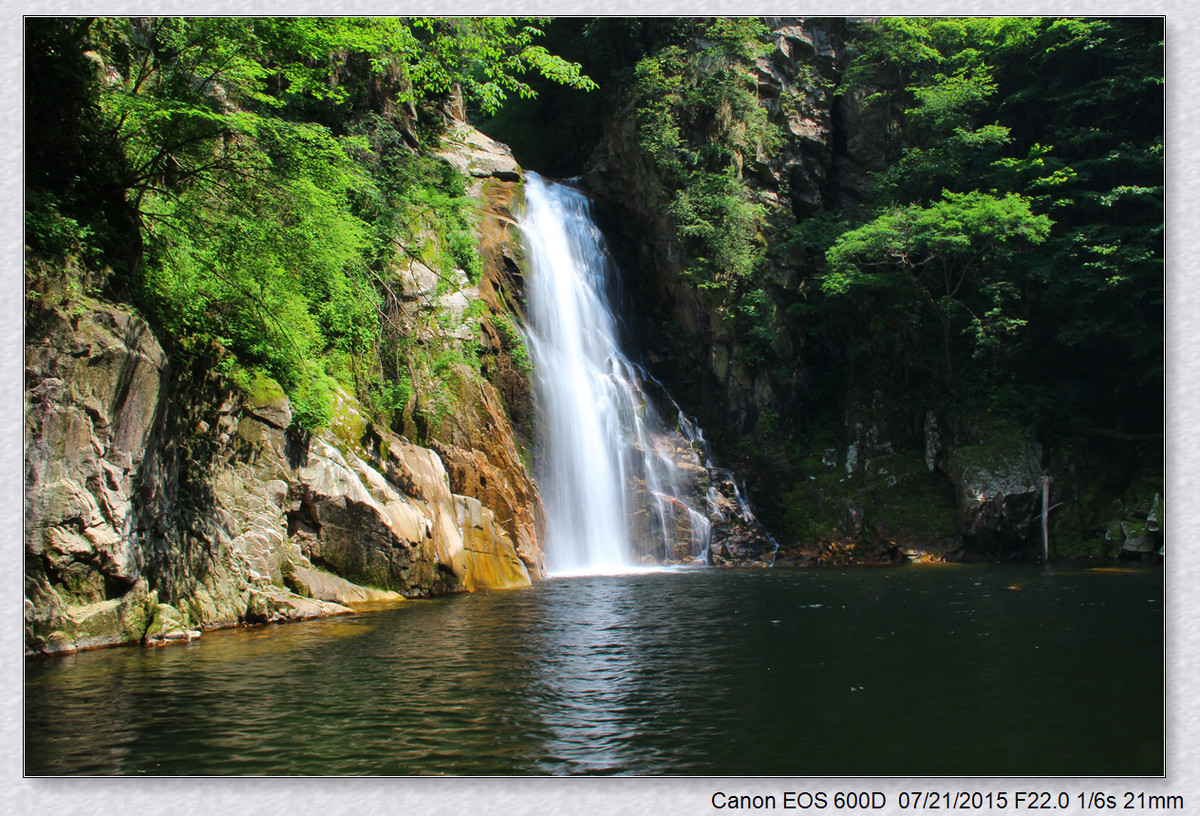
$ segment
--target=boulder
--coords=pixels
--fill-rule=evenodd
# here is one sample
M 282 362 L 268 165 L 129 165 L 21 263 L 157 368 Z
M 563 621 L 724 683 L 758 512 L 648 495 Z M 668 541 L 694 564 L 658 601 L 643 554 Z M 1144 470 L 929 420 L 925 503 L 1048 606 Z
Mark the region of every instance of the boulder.
M 519 181 L 521 176 L 521 170 L 507 146 L 492 139 L 461 120 L 453 121 L 437 154 L 466 176 L 476 179 L 492 178 L 504 181 Z
M 407 491 L 403 493 L 370 464 L 349 450 L 344 454 L 327 441 L 315 440 L 306 462 L 297 471 L 289 498 L 288 534 L 300 543 L 302 553 L 308 560 L 353 582 L 414 597 L 444 594 L 461 588 L 466 568 L 461 559 L 463 544 L 449 483 L 440 461 L 431 451 L 394 439 L 388 446 L 387 465 Z
M 776 548 L 774 544 L 756 524 L 737 520 L 729 520 L 714 523 L 713 538 L 708 551 L 708 564 L 719 567 L 749 566 L 764 567 L 773 565 Z
M 1032 523 L 1040 507 L 1042 485 L 1041 448 L 1031 430 L 996 421 L 984 421 L 974 428 L 969 443 L 955 446 L 949 453 L 946 470 L 957 489 L 960 533 L 967 541 L 984 547 L 1001 546 L 1007 549 L 1024 544 L 1030 536 Z

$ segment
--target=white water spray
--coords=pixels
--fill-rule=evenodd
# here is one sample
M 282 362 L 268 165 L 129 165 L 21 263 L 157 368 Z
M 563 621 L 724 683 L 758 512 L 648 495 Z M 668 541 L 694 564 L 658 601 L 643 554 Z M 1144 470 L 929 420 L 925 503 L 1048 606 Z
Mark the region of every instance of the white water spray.
M 601 234 L 591 218 L 586 196 L 566 186 L 546 183 L 531 172 L 525 182 L 525 209 L 521 225 L 529 257 L 528 301 L 532 330 L 529 341 L 535 369 L 534 390 L 539 413 L 538 479 L 546 506 L 546 553 L 551 573 L 618 572 L 643 563 L 691 560 L 706 551 L 710 530 L 709 518 L 695 509 L 689 490 L 696 480 L 681 470 L 679 451 L 671 451 L 662 424 L 643 390 L 644 373 L 621 352 L 611 296 L 618 279 Z

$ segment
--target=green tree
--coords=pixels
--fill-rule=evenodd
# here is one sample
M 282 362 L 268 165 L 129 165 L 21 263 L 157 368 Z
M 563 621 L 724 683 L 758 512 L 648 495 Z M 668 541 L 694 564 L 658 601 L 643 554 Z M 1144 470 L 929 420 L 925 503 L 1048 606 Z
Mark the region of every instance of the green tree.
M 1017 325 L 1027 349 L 1006 341 L 1009 354 L 991 359 L 1032 403 L 1039 389 L 1049 393 L 1063 380 L 1085 380 L 1092 399 L 1071 409 L 1111 415 L 1119 425 L 1129 409 L 1152 423 L 1160 412 L 1152 395 L 1162 390 L 1162 23 L 1155 19 L 985 18 L 887 19 L 862 28 L 861 54 L 847 74 L 847 82 L 874 89 L 873 103 L 888 106 L 896 118 L 891 166 L 880 175 L 877 199 L 859 218 L 878 227 L 915 207 L 936 210 L 943 192 L 980 194 L 999 200 L 1018 195 L 1033 214 L 1049 217 L 1055 225 L 1042 241 L 1025 240 L 1025 251 L 989 265 L 986 288 L 970 287 L 975 274 L 967 274 L 962 288 L 937 285 L 938 324 L 962 327 L 970 349 L 994 348 Z M 862 233 L 847 236 L 831 260 L 840 264 L 826 282 L 828 293 L 844 292 L 852 252 L 867 239 Z M 897 267 L 891 285 L 918 291 Z M 875 277 L 873 293 L 885 294 L 884 278 Z M 1061 403 L 1045 399 L 1046 406 L 1059 411 Z
M 978 348 L 1000 343 L 1003 337 L 1019 330 L 1026 322 L 1007 309 L 1005 300 L 1016 294 L 1015 287 L 1005 276 L 1004 262 L 1019 250 L 1045 241 L 1052 223 L 1047 216 L 1033 214 L 1028 200 L 1014 193 L 999 197 L 976 192 L 957 194 L 946 191 L 941 200 L 927 207 L 916 204 L 891 209 L 862 226 L 843 234 L 826 254 L 830 269 L 821 285 L 827 294 L 844 295 L 865 287 L 894 286 L 900 279 L 932 310 L 942 330 L 945 365 L 949 383 L 956 388 L 952 346 L 955 324 L 964 321 Z

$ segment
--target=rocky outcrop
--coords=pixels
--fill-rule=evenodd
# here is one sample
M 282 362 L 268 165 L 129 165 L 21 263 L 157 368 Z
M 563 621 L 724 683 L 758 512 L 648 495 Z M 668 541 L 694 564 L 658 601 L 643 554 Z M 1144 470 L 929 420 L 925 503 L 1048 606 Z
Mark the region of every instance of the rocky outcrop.
M 780 564 L 826 564 L 1002 560 L 1040 555 L 1040 523 L 1044 466 L 1042 449 L 1029 428 L 990 416 L 961 413 L 952 420 L 926 412 L 922 444 L 898 428 L 898 414 L 879 402 L 856 409 L 848 440 L 843 448 L 827 448 L 806 460 L 805 477 L 786 497 L 800 528 L 807 530 L 803 541 L 787 544 Z
M 521 171 L 510 149 L 505 145 L 494 140 L 466 123 L 464 114 L 460 109 L 451 113 L 447 134 L 443 139 L 443 146 L 437 154 L 462 174 L 473 179 L 495 179 L 512 182 L 520 181 Z
M 115 308 L 101 307 L 90 310 L 47 310 L 39 314 L 26 347 L 25 392 L 25 620 L 27 645 L 33 640 L 50 648 L 70 646 L 88 647 L 141 637 L 156 608 L 142 573 L 142 556 L 132 540 L 135 520 L 131 502 L 149 438 L 157 418 L 166 365 L 166 358 L 145 322 Z
M 877 88 L 845 88 L 839 84 L 852 56 L 844 41 L 849 24 L 836 19 L 767 18 L 773 51 L 756 62 L 758 96 L 787 138 L 779 150 L 757 158 L 755 172 L 767 189 L 786 192 L 792 215 L 799 220 L 820 210 L 835 210 L 861 203 L 875 186 L 870 174 L 886 168 L 886 156 L 881 140 L 888 131 L 887 112 L 864 102 Z
M 745 500 L 733 474 L 728 470 L 709 467 L 707 493 L 711 524 L 710 542 L 707 561 L 712 566 L 774 566 L 778 545 L 759 522 Z
M 115 308 L 101 307 L 75 314 L 54 310 L 42 315 L 41 336 L 28 345 L 26 359 L 26 550 L 44 559 L 51 570 L 63 580 L 78 584 L 83 593 L 99 601 L 105 581 L 128 590 L 140 577 L 139 557 L 129 541 L 133 520 L 128 511 L 136 475 L 158 412 L 166 359 L 145 322 Z M 96 572 L 86 580 L 72 575 L 72 564 L 92 563 Z
M 527 584 L 531 577 L 512 539 L 483 502 L 453 492 L 445 466 L 436 453 L 371 425 L 348 395 L 340 394 L 331 429 L 306 440 L 291 427 L 291 409 L 278 386 L 261 378 L 243 393 L 203 366 L 199 372 L 173 372 L 148 326 L 136 314 L 93 302 L 67 311 L 49 308 L 32 318 L 26 365 L 26 430 L 25 640 L 28 653 L 53 653 L 140 640 L 150 643 L 186 641 L 206 629 L 242 624 L 292 620 L 347 612 L 349 604 Z M 527 556 L 536 563 L 540 555 L 535 537 L 526 537 Z
M 1028 429 L 995 422 L 989 422 L 976 428 L 976 433 L 951 449 L 944 466 L 956 489 L 960 534 L 975 550 L 1013 549 L 1013 543 L 1023 544 L 1029 538 L 1034 519 L 1040 512 L 1042 482 L 1041 447 Z
M 774 561 L 776 543 L 761 525 L 744 499 L 732 472 L 714 465 L 706 442 L 696 426 L 678 412 L 674 405 L 680 427 L 648 434 L 646 441 L 653 446 L 652 455 L 628 462 L 627 528 L 635 561 L 647 564 L 693 564 L 699 562 L 714 566 L 770 566 Z M 655 489 L 643 469 L 654 464 L 660 465 L 670 462 L 668 470 L 654 476 Z
M 1109 524 L 1106 534 L 1106 540 L 1119 545 L 1119 555 L 1124 558 L 1142 557 L 1149 554 L 1160 556 L 1164 554 L 1163 528 L 1164 518 L 1164 506 L 1161 492 L 1155 492 L 1153 497 L 1131 502 L 1122 507 L 1123 512 L 1120 519 Z

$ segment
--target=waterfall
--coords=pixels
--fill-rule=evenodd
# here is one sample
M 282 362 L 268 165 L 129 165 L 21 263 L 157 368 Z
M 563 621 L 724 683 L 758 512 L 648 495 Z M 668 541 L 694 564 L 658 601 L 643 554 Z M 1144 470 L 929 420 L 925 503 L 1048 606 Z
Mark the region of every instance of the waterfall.
M 534 366 L 534 391 L 538 414 L 538 447 L 537 476 L 546 508 L 546 552 L 551 574 L 621 571 L 640 564 L 690 561 L 707 552 L 710 518 L 695 508 L 697 488 L 702 502 L 707 485 L 703 465 L 686 437 L 664 426 L 646 389 L 659 387 L 620 348 L 614 300 L 620 282 L 602 236 L 591 217 L 587 197 L 568 186 L 548 183 L 531 172 L 525 180 L 525 207 L 521 222 L 529 263 L 527 291 L 531 331 L 528 339 Z

